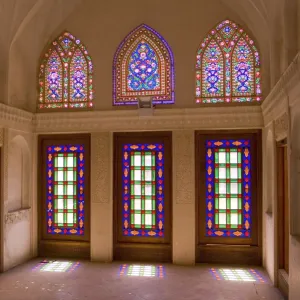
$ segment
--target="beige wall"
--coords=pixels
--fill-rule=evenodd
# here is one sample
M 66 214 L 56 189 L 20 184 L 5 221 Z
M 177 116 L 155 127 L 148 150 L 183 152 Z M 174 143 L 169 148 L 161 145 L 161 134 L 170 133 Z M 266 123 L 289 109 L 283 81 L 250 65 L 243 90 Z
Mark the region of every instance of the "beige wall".
M 31 207 L 33 202 L 32 195 L 32 172 L 33 168 L 32 159 L 32 134 L 12 129 L 4 129 L 3 135 L 2 162 L 3 171 L 2 194 L 4 212 L 2 225 L 3 227 L 3 243 L 1 249 L 3 256 L 3 269 L 7 270 L 17 265 L 26 261 L 31 258 L 33 254 L 32 242 L 37 233 L 32 231 L 32 225 L 33 221 Z

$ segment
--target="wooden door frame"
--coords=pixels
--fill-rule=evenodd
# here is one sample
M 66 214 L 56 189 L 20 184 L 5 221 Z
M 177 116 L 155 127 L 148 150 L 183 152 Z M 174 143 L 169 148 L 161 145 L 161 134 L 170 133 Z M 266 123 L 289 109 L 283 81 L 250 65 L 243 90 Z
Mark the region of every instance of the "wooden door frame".
M 90 258 L 90 226 L 91 222 L 90 217 L 91 216 L 90 209 L 91 200 L 90 197 L 90 159 L 91 157 L 90 152 L 91 134 L 55 134 L 51 135 L 38 135 L 38 167 L 37 191 L 38 224 L 38 254 L 41 256 L 66 257 L 83 258 Z M 88 152 L 88 160 L 85 161 L 85 178 L 87 186 L 85 190 L 85 199 L 89 201 L 85 201 L 85 232 L 84 237 L 60 235 L 47 235 L 45 231 L 46 230 L 45 221 L 46 201 L 43 201 L 45 197 L 46 191 L 45 167 L 45 161 L 46 157 L 45 148 L 47 147 L 47 143 L 62 143 L 64 144 L 79 143 L 84 142 L 86 154 Z
M 288 298 L 289 292 L 289 282 L 288 280 L 289 276 L 287 272 L 284 267 L 284 257 L 285 253 L 284 246 L 284 236 L 285 238 L 284 229 L 285 226 L 284 221 L 284 212 L 285 198 L 288 191 L 285 186 L 284 181 L 284 176 L 285 172 L 283 163 L 282 159 L 284 159 L 285 152 L 284 148 L 288 147 L 287 143 L 287 139 L 285 139 L 276 143 L 276 171 L 277 169 L 276 184 L 276 219 L 275 221 L 277 225 L 276 236 L 276 246 L 278 250 L 277 252 L 276 265 L 276 270 L 278 278 L 278 286 L 282 293 Z M 288 157 L 287 152 L 286 163 L 288 168 Z M 287 170 L 287 176 L 289 176 L 289 172 Z
M 4 207 L 3 198 L 4 198 L 2 193 L 3 191 L 3 180 L 4 176 L 2 166 L 5 164 L 2 164 L 3 158 L 4 160 L 3 154 L 4 152 L 2 147 L 0 147 L 0 273 L 4 272 Z
M 262 265 L 262 137 L 260 128 L 251 130 L 201 130 L 195 132 L 195 178 L 196 182 L 195 186 L 196 204 L 196 262 L 207 263 L 207 262 L 216 263 L 230 263 L 243 264 Z M 254 207 L 256 211 L 252 225 L 254 224 L 254 236 L 250 239 L 245 240 L 236 238 L 225 238 L 229 244 L 223 244 L 221 238 L 219 241 L 212 238 L 205 238 L 203 225 L 205 225 L 205 203 L 200 203 L 201 198 L 203 202 L 203 195 L 201 191 L 205 190 L 205 181 L 201 180 L 205 177 L 205 168 L 202 170 L 198 169 L 204 164 L 205 159 L 200 153 L 205 153 L 205 149 L 200 149 L 200 141 L 207 138 L 212 139 L 230 139 L 251 138 L 254 144 L 251 148 L 255 151 L 252 154 L 254 166 L 256 170 L 256 191 L 254 187 L 253 194 L 257 198 L 253 202 L 256 207 Z M 200 223 L 203 226 L 200 228 Z
M 115 185 L 113 196 L 113 217 L 114 221 L 113 234 L 113 255 L 115 260 L 135 260 L 131 255 L 130 251 L 136 250 L 141 250 L 141 256 L 136 258 L 138 260 L 151 261 L 172 262 L 172 132 L 161 132 L 135 132 L 125 133 L 121 132 L 115 133 L 113 138 L 114 142 L 113 149 L 114 156 L 113 177 Z M 121 185 L 122 163 L 119 161 L 122 156 L 122 148 L 117 146 L 123 141 L 129 143 L 151 143 L 164 142 L 165 152 L 169 153 L 165 157 L 166 161 L 165 180 L 169 181 L 168 186 L 165 191 L 165 195 L 169 202 L 165 204 L 165 224 L 165 237 L 162 239 L 158 239 L 146 237 L 123 237 L 120 231 L 120 216 L 122 212 L 122 208 L 119 202 L 122 194 Z M 158 255 L 157 257 L 153 257 L 154 253 Z

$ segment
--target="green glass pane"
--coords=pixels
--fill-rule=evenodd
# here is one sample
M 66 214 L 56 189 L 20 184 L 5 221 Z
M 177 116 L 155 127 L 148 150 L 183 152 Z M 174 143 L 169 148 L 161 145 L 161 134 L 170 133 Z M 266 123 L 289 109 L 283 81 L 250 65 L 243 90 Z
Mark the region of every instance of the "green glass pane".
M 214 154 L 215 162 L 219 166 L 215 166 L 215 179 L 219 180 L 214 184 L 215 194 L 219 195 L 219 198 L 215 198 L 215 205 L 216 209 L 219 209 L 219 213 L 215 214 L 215 223 L 219 225 L 219 228 L 226 228 L 226 225 L 230 225 L 231 228 L 238 228 L 238 225 L 242 225 L 242 221 L 238 213 L 237 209 L 241 209 L 241 199 L 238 199 L 238 194 L 242 194 L 242 183 L 237 181 L 242 178 L 242 168 L 237 165 L 241 163 L 242 156 L 240 151 L 239 153 L 237 149 L 230 149 L 222 148 L 220 149 L 216 149 Z

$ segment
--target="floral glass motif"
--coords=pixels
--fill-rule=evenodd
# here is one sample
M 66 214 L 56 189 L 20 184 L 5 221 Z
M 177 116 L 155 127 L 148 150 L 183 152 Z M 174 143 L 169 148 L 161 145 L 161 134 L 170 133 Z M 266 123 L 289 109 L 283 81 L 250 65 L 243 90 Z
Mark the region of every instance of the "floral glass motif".
M 215 237 L 230 237 L 251 238 L 251 183 L 251 163 L 250 140 L 207 140 L 206 143 L 206 236 Z
M 158 90 L 160 87 L 160 82 L 159 65 L 158 58 L 155 52 L 148 43 L 142 40 L 138 45 L 131 55 L 128 66 L 127 87 L 128 91 L 135 91 Z
M 93 65 L 92 60 L 81 41 L 68 32 L 65 32 L 52 43 L 42 58 L 40 66 L 39 79 L 39 99 L 38 108 L 79 108 L 92 107 L 94 95 L 93 86 Z
M 260 62 L 259 53 L 253 41 L 245 32 L 245 31 L 232 21 L 225 20 L 209 33 L 200 46 L 197 52 L 196 63 L 196 103 L 216 103 L 239 102 L 248 102 L 261 101 L 261 89 Z
M 85 194 L 84 190 L 85 182 L 85 164 L 84 145 L 55 145 L 47 147 L 47 230 L 48 234 L 73 235 L 83 235 L 84 231 L 85 211 L 84 213 Z
M 123 147 L 123 158 L 122 167 L 123 171 L 122 190 L 122 197 L 123 215 L 122 219 L 123 229 L 123 235 L 126 236 L 164 237 L 164 148 L 163 144 L 125 144 Z
M 169 46 L 162 36 L 158 34 L 155 30 L 146 25 L 142 24 L 135 29 L 122 41 L 117 50 L 114 58 L 113 71 L 113 93 L 114 105 L 122 105 L 137 104 L 138 97 L 149 96 L 153 96 L 153 104 L 165 104 L 174 103 L 174 61 L 172 52 Z

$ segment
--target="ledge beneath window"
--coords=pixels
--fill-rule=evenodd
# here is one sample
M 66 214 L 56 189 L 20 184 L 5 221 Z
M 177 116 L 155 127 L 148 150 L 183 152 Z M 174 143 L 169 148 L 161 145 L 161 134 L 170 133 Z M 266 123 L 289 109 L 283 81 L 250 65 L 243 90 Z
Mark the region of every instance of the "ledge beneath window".
M 25 220 L 29 220 L 30 213 L 31 211 L 31 207 L 27 207 L 29 208 L 23 208 L 16 210 L 8 212 L 5 216 L 5 224 L 8 225 L 16 224 L 17 223 Z
M 272 218 L 273 216 L 273 211 L 269 210 L 265 211 L 265 213 L 268 217 Z

